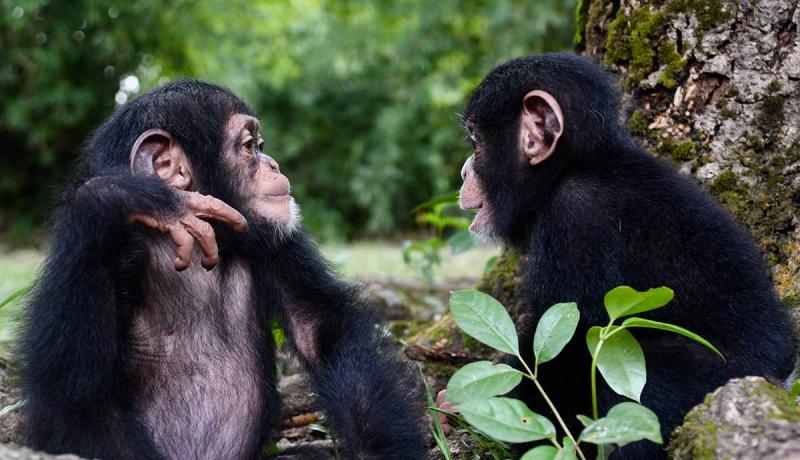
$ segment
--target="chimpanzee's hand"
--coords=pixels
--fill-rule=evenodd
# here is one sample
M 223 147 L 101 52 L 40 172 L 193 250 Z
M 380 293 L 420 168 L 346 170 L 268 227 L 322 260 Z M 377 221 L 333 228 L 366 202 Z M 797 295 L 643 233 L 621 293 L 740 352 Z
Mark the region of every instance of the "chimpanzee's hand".
M 146 226 L 169 234 L 177 245 L 177 256 L 174 261 L 175 270 L 181 271 L 187 268 L 190 263 L 195 240 L 199 243 L 203 253 L 201 264 L 205 269 L 212 269 L 218 262 L 218 248 L 214 231 L 212 227 L 206 220 L 211 220 L 230 225 L 235 231 L 242 232 L 247 231 L 247 221 L 239 212 L 222 201 L 213 197 L 193 192 L 177 191 L 182 198 L 185 209 L 185 213 L 175 221 L 169 221 L 143 214 L 133 214 L 128 219 L 128 223 L 140 223 Z
M 455 403 L 445 401 L 446 397 L 447 389 L 441 391 L 437 394 L 436 401 L 436 406 L 445 411 L 457 414 L 461 413 L 455 408 Z M 446 414 L 439 412 L 437 414 L 445 435 L 449 435 L 452 430 L 452 426 L 449 425 L 448 421 L 448 417 Z

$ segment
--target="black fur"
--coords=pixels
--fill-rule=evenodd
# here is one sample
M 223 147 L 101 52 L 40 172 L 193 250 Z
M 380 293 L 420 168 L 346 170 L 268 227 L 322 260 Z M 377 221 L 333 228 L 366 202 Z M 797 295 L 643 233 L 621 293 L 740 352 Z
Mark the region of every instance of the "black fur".
M 240 458 L 259 458 L 278 417 L 274 342 L 266 329 L 271 318 L 278 317 L 290 333 L 290 343 L 295 343 L 288 317 L 303 318 L 320 326 L 312 339 L 319 361 L 306 363 L 327 414 L 348 458 L 425 458 L 419 401 L 414 385 L 380 331 L 363 295 L 332 276 L 327 264 L 302 231 L 281 239 L 269 224 L 251 224 L 247 235 L 237 235 L 223 226 L 214 225 L 220 248 L 217 289 L 197 290 L 199 276 L 189 271 L 173 274 L 176 283 L 145 276 L 157 273 L 147 251 L 167 237 L 125 222 L 133 212 L 170 217 L 183 213 L 178 195 L 158 179 L 131 176 L 128 161 L 134 140 L 146 129 L 161 128 L 170 132 L 188 155 L 201 193 L 214 195 L 246 214 L 220 158 L 226 121 L 232 113 L 253 113 L 242 101 L 224 88 L 189 79 L 165 85 L 121 107 L 90 139 L 76 181 L 55 218 L 50 252 L 27 310 L 27 319 L 21 347 L 28 445 L 54 453 L 74 453 L 88 458 L 127 459 L 165 459 L 164 445 L 175 447 L 176 439 L 162 439 L 160 447 L 152 435 L 159 427 L 145 425 L 139 407 L 171 393 L 183 396 L 160 406 L 164 424 L 186 432 L 186 420 L 206 416 L 209 443 L 223 432 L 247 444 Z M 142 314 L 174 318 L 200 346 L 191 350 L 191 363 L 169 362 L 164 376 L 144 371 L 167 355 L 163 350 L 146 349 L 132 328 L 136 317 Z M 179 383 L 185 371 L 213 382 L 214 371 L 242 357 L 231 351 L 238 345 L 251 346 L 257 355 L 252 363 L 259 376 L 228 387 L 222 395 L 186 392 Z M 257 404 L 241 413 L 204 413 L 204 398 L 233 398 L 248 390 L 258 394 Z M 230 303 L 238 300 L 252 307 L 252 322 L 238 338 L 227 329 Z M 248 295 L 242 300 L 234 290 L 222 290 L 223 283 L 237 283 L 235 264 L 247 266 L 253 285 L 240 286 Z M 181 311 L 161 311 L 144 300 L 160 289 Z M 252 412 L 260 415 L 255 422 L 236 422 Z M 190 418 L 180 410 L 198 410 Z
M 475 169 L 494 213 L 496 235 L 528 257 L 523 269 L 526 300 L 533 323 L 520 326 L 522 344 L 531 344 L 536 321 L 547 308 L 558 302 L 577 301 L 582 318 L 575 338 L 557 359 L 541 366 L 539 377 L 575 433 L 581 432 L 575 414 L 590 415 L 589 356 L 584 339 L 588 327 L 609 322 L 602 303 L 605 292 L 620 284 L 641 290 L 664 285 L 675 290 L 675 299 L 665 308 L 641 315 L 652 319 L 674 323 L 700 334 L 724 352 L 727 362 L 688 339 L 667 332 L 638 329 L 632 332 L 642 345 L 647 363 L 648 379 L 641 402 L 658 414 L 665 440 L 690 408 L 702 401 L 704 395 L 736 376 L 759 375 L 777 380 L 786 378 L 794 367 L 796 347 L 788 315 L 775 296 L 767 269 L 755 244 L 742 228 L 696 184 L 635 144 L 618 121 L 619 93 L 611 77 L 590 59 L 556 52 L 513 60 L 493 70 L 474 92 L 467 106 L 466 121 L 475 125 L 484 151 L 475 161 Z M 539 166 L 519 168 L 518 132 L 523 96 L 531 90 L 545 90 L 555 97 L 564 111 L 565 128 L 553 156 Z M 615 458 L 662 458 L 663 447 L 644 440 L 616 451 Z M 551 415 L 533 386 L 525 386 L 520 394 L 535 412 Z M 601 384 L 600 397 L 601 414 L 623 399 Z M 534 362 L 530 346 L 523 346 L 524 359 Z

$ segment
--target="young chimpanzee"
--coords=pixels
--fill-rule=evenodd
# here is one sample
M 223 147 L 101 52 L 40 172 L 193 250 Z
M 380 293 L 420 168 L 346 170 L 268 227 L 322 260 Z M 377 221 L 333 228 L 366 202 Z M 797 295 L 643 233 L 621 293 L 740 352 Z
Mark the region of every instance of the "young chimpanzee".
M 362 294 L 336 278 L 301 228 L 288 181 L 274 160 L 263 153 L 258 120 L 241 100 L 224 88 L 189 79 L 165 85 L 123 106 L 92 135 L 75 185 L 57 214 L 49 258 L 36 285 L 21 346 L 27 419 L 27 442 L 35 448 L 109 459 L 259 459 L 278 415 L 275 346 L 268 327 L 277 317 L 309 373 L 346 458 L 425 458 L 416 387 L 375 321 Z
M 618 121 L 619 94 L 611 77 L 589 59 L 569 54 L 545 54 L 513 60 L 494 69 L 475 90 L 467 104 L 465 120 L 474 151 L 462 169 L 461 207 L 478 211 L 470 228 L 477 234 L 504 242 L 526 255 L 523 280 L 527 306 L 535 323 L 546 309 L 557 302 L 577 301 L 582 316 L 576 337 L 555 361 L 544 364 L 540 374 L 544 387 L 577 433 L 581 432 L 575 414 L 591 414 L 588 350 L 583 339 L 589 326 L 608 324 L 603 304 L 604 293 L 621 284 L 640 290 L 666 285 L 675 291 L 675 298 L 667 307 L 642 315 L 653 319 L 677 324 L 702 335 L 721 350 L 728 362 L 692 341 L 668 332 L 639 329 L 634 333 L 644 349 L 648 377 L 641 402 L 658 414 L 665 439 L 691 407 L 701 402 L 704 396 L 733 377 L 759 375 L 778 381 L 790 375 L 797 354 L 788 315 L 776 299 L 767 270 L 754 243 L 730 216 L 693 182 L 635 144 Z M 616 458 L 647 459 L 663 457 L 663 447 L 644 440 L 616 451 Z M 520 395 L 537 413 L 550 414 L 532 387 L 522 387 Z M 601 413 L 622 399 L 606 387 L 601 389 Z M 534 324 L 520 325 L 521 343 L 532 343 Z M 533 363 L 532 347 L 522 347 L 525 359 Z

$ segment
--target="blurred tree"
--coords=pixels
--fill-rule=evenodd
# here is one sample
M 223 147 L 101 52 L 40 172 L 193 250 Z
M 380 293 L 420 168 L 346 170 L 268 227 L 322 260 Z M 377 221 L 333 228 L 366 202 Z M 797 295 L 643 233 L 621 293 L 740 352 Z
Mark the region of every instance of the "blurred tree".
M 15 1 L 0 0 L 0 143 L 2 150 L 0 163 L 0 232 L 12 231 L 15 238 L 26 236 L 31 228 L 42 221 L 43 214 L 56 186 L 62 183 L 74 161 L 82 142 L 90 131 L 114 110 L 116 96 L 120 102 L 138 86 L 137 79 L 127 79 L 121 92 L 121 79 L 134 72 L 155 79 L 162 65 L 169 69 L 182 69 L 186 61 L 180 33 L 168 26 L 183 1 L 162 2 L 158 1 L 117 2 L 94 0 L 75 2 L 36 0 Z M 157 51 L 159 59 L 157 64 L 151 54 Z

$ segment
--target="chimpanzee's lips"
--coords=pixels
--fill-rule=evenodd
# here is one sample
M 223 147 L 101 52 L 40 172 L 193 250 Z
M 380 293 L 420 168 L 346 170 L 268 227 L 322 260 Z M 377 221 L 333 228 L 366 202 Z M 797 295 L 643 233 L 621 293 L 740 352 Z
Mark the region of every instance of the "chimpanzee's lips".
M 481 201 L 474 204 L 462 204 L 462 209 L 467 210 L 476 210 L 480 211 L 480 210 L 483 206 L 483 202 Z
M 288 193 L 278 193 L 274 194 L 269 194 L 265 195 L 265 197 L 271 200 L 280 201 L 285 201 L 290 199 L 291 195 Z

